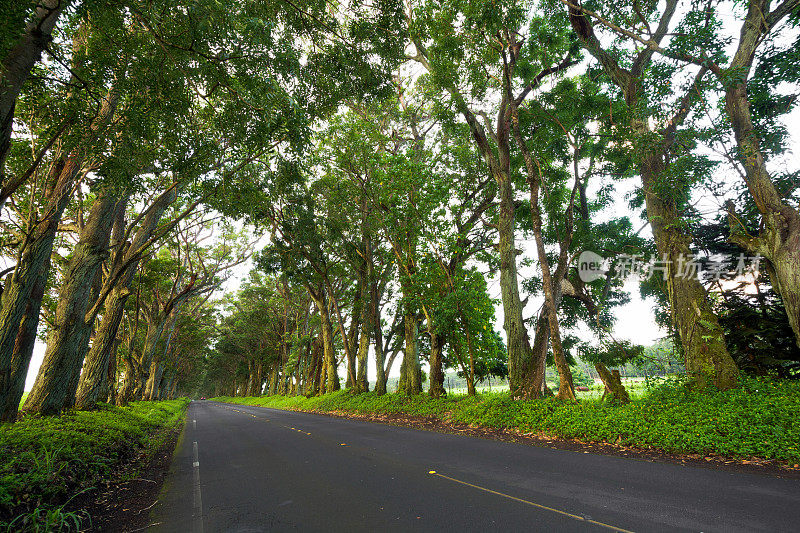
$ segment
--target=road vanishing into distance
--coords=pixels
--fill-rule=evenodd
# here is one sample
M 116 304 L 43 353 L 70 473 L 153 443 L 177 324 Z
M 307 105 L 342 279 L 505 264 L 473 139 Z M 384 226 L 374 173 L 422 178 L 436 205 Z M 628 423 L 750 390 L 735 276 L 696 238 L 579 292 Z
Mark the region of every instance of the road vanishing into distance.
M 184 532 L 332 531 L 676 531 L 797 531 L 800 527 L 800 481 L 766 476 L 545 448 L 317 415 L 195 400 L 188 410 L 187 424 L 159 500 L 151 514 L 153 526 L 147 531 Z

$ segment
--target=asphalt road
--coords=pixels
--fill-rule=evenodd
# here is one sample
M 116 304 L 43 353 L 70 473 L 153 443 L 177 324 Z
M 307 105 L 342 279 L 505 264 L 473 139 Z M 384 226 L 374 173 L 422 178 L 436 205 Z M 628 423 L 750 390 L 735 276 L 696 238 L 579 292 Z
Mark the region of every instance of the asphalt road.
M 181 532 L 332 531 L 676 531 L 800 531 L 800 481 L 522 445 L 315 415 L 195 400 L 189 407 L 186 427 L 159 500 L 151 512 L 152 531 Z

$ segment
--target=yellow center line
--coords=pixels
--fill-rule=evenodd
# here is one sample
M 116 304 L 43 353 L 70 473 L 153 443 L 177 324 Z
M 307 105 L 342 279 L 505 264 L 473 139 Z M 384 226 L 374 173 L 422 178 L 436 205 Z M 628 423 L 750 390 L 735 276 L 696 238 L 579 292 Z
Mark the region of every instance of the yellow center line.
M 262 418 L 252 414 L 235 408 L 223 407 L 225 409 L 243 414 L 245 414 L 254 418 L 268 422 L 270 421 L 270 419 Z M 293 430 L 311 437 L 311 433 L 300 429 L 281 424 L 278 424 L 282 427 Z
M 622 533 L 632 533 L 634 532 L 614 526 L 573 514 L 557 509 L 536 503 L 500 492 L 487 488 L 450 477 L 431 470 L 428 473 L 454 482 L 480 490 L 503 497 L 523 503 L 537 508 L 549 511 L 578 520 L 595 524 L 596 525 Z
M 245 414 L 259 420 L 268 421 L 266 422 L 270 421 L 270 419 L 262 418 L 247 412 L 239 410 L 234 408 L 222 407 L 224 409 L 236 412 L 241 414 Z

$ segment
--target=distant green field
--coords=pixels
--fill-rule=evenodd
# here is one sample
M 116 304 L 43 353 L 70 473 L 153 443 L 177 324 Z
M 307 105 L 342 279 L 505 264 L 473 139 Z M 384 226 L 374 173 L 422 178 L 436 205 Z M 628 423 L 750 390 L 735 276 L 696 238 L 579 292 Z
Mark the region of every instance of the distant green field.
M 23 405 L 29 393 L 27 392 L 24 392 L 20 401 L 20 408 Z

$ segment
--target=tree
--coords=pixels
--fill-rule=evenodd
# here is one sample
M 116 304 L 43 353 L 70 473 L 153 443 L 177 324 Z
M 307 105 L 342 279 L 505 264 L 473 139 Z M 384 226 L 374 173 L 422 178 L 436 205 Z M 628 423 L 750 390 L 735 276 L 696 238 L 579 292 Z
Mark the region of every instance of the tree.
M 705 67 L 701 68 L 686 88 L 684 94 L 669 102 L 669 107 L 649 101 L 644 85 L 647 74 L 657 72 L 652 63 L 654 48 L 649 45 L 638 50 L 624 67 L 618 53 L 603 46 L 595 34 L 592 20 L 579 5 L 567 2 L 571 24 L 586 50 L 599 62 L 610 79 L 620 90 L 627 106 L 628 134 L 634 150 L 637 169 L 641 178 L 647 213 L 658 251 L 666 263 L 664 290 L 668 299 L 673 323 L 681 340 L 687 370 L 700 385 L 711 383 L 722 389 L 737 386 L 738 370 L 726 347 L 724 335 L 704 288 L 695 277 L 683 275 L 678 269 L 690 255 L 691 236 L 680 214 L 688 199 L 686 177 L 680 166 L 680 130 L 697 100 L 698 87 L 707 71 Z M 657 48 L 666 35 L 677 8 L 678 1 L 670 1 L 658 19 L 658 25 L 650 39 Z M 639 20 L 632 9 L 623 16 L 631 20 Z M 719 53 L 718 46 L 712 52 Z
M 3 27 L 1 47 L 2 59 L 0 66 L 0 206 L 4 203 L 29 176 L 21 174 L 8 179 L 5 170 L 5 164 L 11 145 L 14 119 L 17 100 L 34 67 L 40 60 L 42 54 L 52 39 L 52 34 L 63 12 L 72 3 L 65 0 L 46 0 L 23 7 L 23 2 L 9 4 L 3 11 L 3 20 L 9 24 Z M 24 30 L 20 35 L 15 25 L 24 21 Z M 25 12 L 33 6 L 32 16 Z
M 137 192 L 137 180 L 146 175 L 183 170 L 180 192 L 191 198 L 186 214 L 202 202 L 243 218 L 260 209 L 240 197 L 233 203 L 224 192 L 239 172 L 252 176 L 254 166 L 270 169 L 282 149 L 297 152 L 303 144 L 309 120 L 337 106 L 337 101 L 357 87 L 366 93 L 382 91 L 397 43 L 392 3 L 346 7 L 347 15 L 339 18 L 325 5 L 313 2 L 287 5 L 250 2 L 229 7 L 212 1 L 184 6 L 131 3 L 121 8 L 103 3 L 71 13 L 62 31 L 66 39 L 47 46 L 57 62 L 55 77 L 43 76 L 47 83 L 31 88 L 25 99 L 33 120 L 18 145 L 30 144 L 30 151 L 18 150 L 6 166 L 8 138 L 1 142 L 3 170 L 10 167 L 16 174 L 2 183 L 3 200 L 25 185 L 25 198 L 35 199 L 24 214 L 12 206 L 27 227 L 16 247 L 17 265 L 5 283 L 0 309 L 0 386 L 6 419 L 13 419 L 30 357 L 48 277 L 55 236 L 74 192 L 87 184 L 104 202 L 97 207 L 107 217 L 115 205 Z M 74 383 L 83 359 L 94 320 L 119 281 L 125 285 L 145 249 L 139 249 L 126 256 L 115 255 L 117 263 L 99 293 L 74 290 L 93 284 L 109 248 L 104 224 L 81 226 L 80 245 L 68 269 L 73 283 L 63 286 L 46 369 L 52 376 L 40 383 Z M 3 133 L 9 137 L 14 103 L 38 57 L 55 20 L 67 3 L 41 4 L 21 40 L 22 54 L 9 53 L 14 69 L 4 68 Z M 121 286 L 106 311 L 109 318 L 101 352 L 92 361 L 93 375 L 102 376 L 109 360 L 108 350 L 119 326 L 119 311 L 127 287 Z M 327 45 L 318 48 L 297 46 L 304 37 Z M 357 84 L 339 74 L 356 70 L 362 75 Z M 87 407 L 97 400 L 95 392 L 80 395 Z M 49 165 L 50 180 L 38 180 L 38 171 Z M 369 29 L 375 25 L 387 31 L 379 40 Z M 59 400 L 46 409 L 61 409 L 65 403 Z M 250 107 L 252 114 L 239 113 L 242 105 Z M 148 236 L 143 244 L 150 246 L 155 241 Z M 279 26 L 263 32 L 275 20 Z M 36 397 L 52 393 L 36 391 Z
M 619 370 L 609 370 L 608 367 L 621 366 L 640 359 L 643 353 L 643 347 L 634 345 L 627 341 L 619 341 L 612 339 L 598 348 L 585 346 L 580 352 L 581 359 L 593 364 L 606 388 L 603 397 L 610 396 L 612 401 L 623 404 L 630 402 L 630 396 L 622 383 Z
M 525 23 L 526 8 L 519 5 L 505 5 L 482 9 L 474 4 L 466 5 L 457 4 L 441 9 L 424 3 L 420 8 L 408 10 L 406 14 L 410 37 L 415 49 L 414 59 L 430 73 L 431 82 L 449 95 L 452 107 L 467 123 L 479 151 L 484 159 L 490 175 L 497 184 L 499 211 L 497 224 L 504 317 L 508 346 L 510 384 L 513 396 L 523 395 L 525 384 L 532 380 L 534 368 L 530 343 L 522 315 L 523 306 L 520 298 L 517 277 L 517 249 L 515 245 L 515 222 L 514 173 L 512 169 L 511 107 L 518 104 L 549 75 L 560 70 L 549 65 L 540 71 L 534 73 L 535 65 L 522 73 L 525 79 L 520 96 L 511 95 L 509 84 L 513 69 L 508 62 L 507 50 L 516 57 L 522 44 L 514 37 Z M 492 125 L 486 113 L 474 110 L 467 97 L 487 98 L 492 90 L 499 91 L 499 105 L 495 108 L 496 124 Z M 455 23 L 463 17 L 467 23 L 456 27 Z M 467 83 L 467 88 L 461 89 L 462 80 Z M 456 41 L 466 44 L 453 46 Z M 552 50 L 554 57 L 560 51 Z

